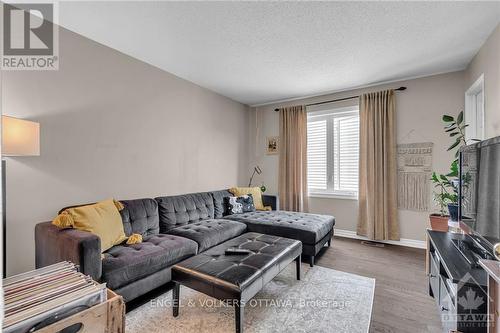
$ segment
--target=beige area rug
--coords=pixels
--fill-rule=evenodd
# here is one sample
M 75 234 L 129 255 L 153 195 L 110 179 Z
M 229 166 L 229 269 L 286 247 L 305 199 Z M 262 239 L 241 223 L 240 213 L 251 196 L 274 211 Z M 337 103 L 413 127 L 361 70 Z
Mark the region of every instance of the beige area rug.
M 369 331 L 375 286 L 374 279 L 317 266 L 309 269 L 309 265 L 303 264 L 303 274 L 301 282 L 295 279 L 295 264 L 289 266 L 270 282 L 246 305 L 244 315 L 244 333 L 269 332 L 334 332 L 365 333 Z M 172 292 L 169 291 L 126 314 L 126 333 L 161 332 L 187 333 L 198 332 L 216 333 L 234 332 L 234 312 L 233 307 L 222 303 L 208 296 L 185 287 L 181 286 L 181 303 L 180 314 L 176 319 L 172 315 Z

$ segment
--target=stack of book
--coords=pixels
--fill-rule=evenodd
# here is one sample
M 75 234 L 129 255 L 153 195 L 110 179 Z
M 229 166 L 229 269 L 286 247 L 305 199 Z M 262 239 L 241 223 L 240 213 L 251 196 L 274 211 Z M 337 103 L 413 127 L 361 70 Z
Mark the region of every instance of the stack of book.
M 4 304 L 3 332 L 12 333 L 34 331 L 66 317 L 87 309 L 95 305 L 106 301 L 107 294 L 105 284 L 99 284 L 83 274 L 78 272 L 78 267 L 69 261 L 56 264 L 8 278 L 3 280 Z

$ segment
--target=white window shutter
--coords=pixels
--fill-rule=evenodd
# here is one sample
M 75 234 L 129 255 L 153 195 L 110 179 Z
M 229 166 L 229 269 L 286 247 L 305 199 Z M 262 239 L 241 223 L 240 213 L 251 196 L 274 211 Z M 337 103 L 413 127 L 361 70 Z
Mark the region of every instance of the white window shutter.
M 339 133 L 338 137 L 338 141 L 336 145 L 339 157 L 334 167 L 334 170 L 338 170 L 338 180 L 334 189 L 339 191 L 357 193 L 358 189 L 358 174 L 359 152 L 359 116 L 352 116 L 350 117 L 343 117 L 337 118 L 339 123 L 338 129 Z
M 307 156 L 308 160 L 308 189 L 310 194 L 356 197 L 358 190 L 359 137 L 359 112 L 351 108 L 350 110 L 340 109 L 329 112 L 311 113 L 308 116 L 308 132 L 307 136 L 308 142 L 307 148 L 308 152 Z

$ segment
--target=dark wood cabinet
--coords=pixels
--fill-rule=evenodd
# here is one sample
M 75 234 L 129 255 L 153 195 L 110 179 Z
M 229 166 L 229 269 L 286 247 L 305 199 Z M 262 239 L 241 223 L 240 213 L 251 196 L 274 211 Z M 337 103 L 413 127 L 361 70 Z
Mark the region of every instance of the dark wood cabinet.
M 452 240 L 468 240 L 466 235 L 428 230 L 427 258 L 428 264 L 429 294 L 435 299 L 445 333 L 456 330 L 465 333 L 487 333 L 491 318 L 488 314 L 488 297 L 487 274 L 481 267 L 469 264 L 454 244 Z

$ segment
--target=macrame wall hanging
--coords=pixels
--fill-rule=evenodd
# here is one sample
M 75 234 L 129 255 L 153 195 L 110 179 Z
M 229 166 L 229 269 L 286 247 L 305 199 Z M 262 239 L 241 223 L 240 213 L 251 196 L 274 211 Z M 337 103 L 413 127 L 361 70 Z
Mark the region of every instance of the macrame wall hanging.
M 417 211 L 429 211 L 430 193 L 429 187 L 432 170 L 432 153 L 433 143 L 413 143 L 409 144 L 397 144 L 398 173 L 398 208 L 401 209 Z

